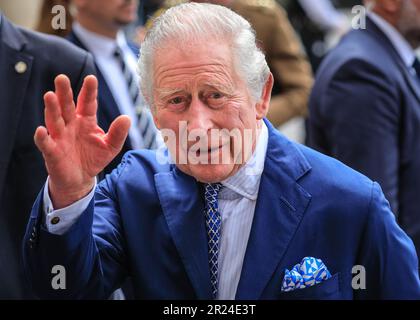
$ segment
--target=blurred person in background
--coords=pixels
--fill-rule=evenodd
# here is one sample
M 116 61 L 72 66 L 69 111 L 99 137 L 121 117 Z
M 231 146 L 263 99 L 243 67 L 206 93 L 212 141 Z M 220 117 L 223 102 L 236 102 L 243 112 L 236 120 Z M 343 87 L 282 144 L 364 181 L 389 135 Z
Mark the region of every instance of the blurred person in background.
M 139 2 L 138 13 L 138 24 L 142 26 L 144 26 L 149 19 L 154 15 L 156 11 L 161 9 L 164 3 L 164 0 L 143 0 Z
M 132 124 L 129 135 L 119 156 L 105 169 L 105 173 L 110 172 L 120 161 L 124 153 L 129 150 L 142 148 L 153 149 L 158 148 L 161 142 L 159 133 L 154 125 L 152 117 L 139 92 L 139 84 L 136 72 L 137 57 L 140 49 L 133 43 L 128 41 L 122 29 L 136 20 L 138 0 L 70 0 L 74 8 L 74 22 L 72 26 L 72 30 L 67 38 L 73 43 L 93 54 L 99 83 L 98 94 L 99 103 L 98 114 L 98 121 L 101 128 L 107 131 L 113 120 L 122 114 L 129 115 Z
M 91 56 L 70 43 L 61 39 L 23 29 L 12 24 L 0 11 L 0 117 L 1 121 L 0 132 L 0 288 L 0 299 L 15 299 L 34 298 L 24 279 L 20 250 L 28 213 L 37 194 L 44 183 L 47 174 L 42 155 L 35 146 L 33 139 L 33 130 L 40 125 L 44 124 L 43 94 L 54 89 L 54 79 L 58 74 L 65 73 L 70 79 L 71 87 L 78 93 L 85 76 L 95 73 L 94 65 Z
M 293 26 L 299 35 L 309 57 L 310 62 L 315 73 L 331 45 L 328 42 L 327 36 L 329 35 L 337 39 L 346 33 L 350 29 L 350 24 L 345 14 L 338 10 L 339 1 L 323 0 L 278 0 L 286 10 Z M 342 5 L 350 6 L 350 3 L 343 3 Z M 356 4 L 358 1 L 352 1 Z
M 378 0 L 364 2 L 373 9 L 367 13 L 366 29 L 355 30 L 346 35 L 338 46 L 326 57 L 317 74 L 316 81 L 310 100 L 309 135 L 309 144 L 322 152 L 336 158 L 380 183 L 401 226 L 412 238 L 420 256 L 420 213 L 418 200 L 420 192 L 420 66 L 414 50 L 420 46 L 420 0 Z

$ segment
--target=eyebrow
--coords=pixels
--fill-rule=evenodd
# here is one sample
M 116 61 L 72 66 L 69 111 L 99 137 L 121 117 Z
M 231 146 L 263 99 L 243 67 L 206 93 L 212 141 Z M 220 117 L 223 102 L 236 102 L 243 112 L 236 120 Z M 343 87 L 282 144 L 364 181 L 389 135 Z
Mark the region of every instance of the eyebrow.
M 163 100 L 164 99 L 170 96 L 181 93 L 185 93 L 185 90 L 178 88 L 158 88 L 160 89 L 156 89 L 158 97 Z
M 229 94 L 228 95 L 232 94 L 234 90 L 232 85 L 231 84 L 227 85 L 223 85 L 215 83 L 205 83 L 204 82 L 203 87 L 208 88 L 215 89 L 225 94 Z
M 211 89 L 219 91 L 224 94 L 228 95 L 232 95 L 234 91 L 233 87 L 231 84 L 227 85 L 222 85 L 214 82 L 210 83 L 211 82 L 206 82 L 201 85 L 202 88 L 207 89 Z M 171 96 L 173 96 L 179 94 L 187 94 L 187 93 L 184 89 L 180 88 L 157 88 L 156 91 L 157 91 L 158 99 L 163 100 Z

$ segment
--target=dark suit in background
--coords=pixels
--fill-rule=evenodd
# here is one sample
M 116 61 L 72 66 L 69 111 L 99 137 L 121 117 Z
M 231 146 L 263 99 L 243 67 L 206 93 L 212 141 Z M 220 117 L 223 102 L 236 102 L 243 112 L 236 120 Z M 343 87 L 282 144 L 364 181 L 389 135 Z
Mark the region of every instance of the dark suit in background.
M 420 141 L 420 87 L 390 41 L 380 29 L 368 18 L 366 30 L 357 30 L 350 32 L 334 50 L 325 59 L 317 75 L 316 82 L 310 101 L 309 144 L 324 153 L 335 157 L 380 183 L 402 228 L 411 236 L 420 255 Z
M 1 121 L 0 132 L 0 299 L 11 299 L 32 298 L 30 291 L 25 285 L 21 263 L 20 247 L 29 213 L 33 202 L 39 190 L 45 182 L 47 175 L 42 155 L 34 144 L 33 136 L 37 127 L 44 124 L 44 112 L 43 93 L 54 89 L 54 78 L 59 74 L 65 74 L 70 78 L 73 89 L 77 95 L 84 77 L 89 74 L 94 74 L 94 67 L 92 59 L 89 55 L 66 41 L 56 37 L 48 36 L 22 29 L 13 25 L 0 12 L 0 117 Z

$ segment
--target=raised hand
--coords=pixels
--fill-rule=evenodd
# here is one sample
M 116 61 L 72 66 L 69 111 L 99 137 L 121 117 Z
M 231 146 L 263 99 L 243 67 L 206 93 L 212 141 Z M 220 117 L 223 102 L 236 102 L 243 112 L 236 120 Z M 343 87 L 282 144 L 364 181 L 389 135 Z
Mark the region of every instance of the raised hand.
M 87 195 L 94 185 L 95 176 L 103 170 L 121 150 L 128 133 L 130 125 L 130 119 L 126 116 L 119 116 L 111 125 L 107 134 L 98 126 L 96 117 L 98 84 L 97 79 L 93 76 L 86 77 L 77 100 L 77 108 L 74 104 L 72 91 L 69 79 L 64 75 L 58 75 L 55 80 L 55 92 L 48 92 L 44 95 L 46 128 L 42 126 L 38 127 L 35 133 L 34 139 L 37 146 L 43 155 L 49 175 L 49 193 L 55 209 L 59 209 L 71 204 Z

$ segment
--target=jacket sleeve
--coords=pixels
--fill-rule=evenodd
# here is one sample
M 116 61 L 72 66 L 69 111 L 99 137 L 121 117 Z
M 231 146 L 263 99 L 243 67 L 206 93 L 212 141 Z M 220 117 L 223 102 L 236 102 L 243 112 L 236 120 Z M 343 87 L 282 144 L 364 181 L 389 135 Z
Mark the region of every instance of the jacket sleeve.
M 355 290 L 355 297 L 361 299 L 420 299 L 420 286 L 418 260 L 413 242 L 397 224 L 388 203 L 383 194 L 380 187 L 377 183 L 373 183 L 371 199 L 363 239 L 360 245 L 360 252 L 359 259 L 360 263 L 365 269 L 366 281 L 366 285 L 365 289 Z
M 41 192 L 33 207 L 23 243 L 23 256 L 25 273 L 36 294 L 41 298 L 52 299 L 106 299 L 115 289 L 119 288 L 127 275 L 126 250 L 125 238 L 123 234 L 117 196 L 115 190 L 121 172 L 126 164 L 124 160 L 120 166 L 109 175 L 97 186 L 94 199 L 72 227 L 62 235 L 55 235 L 48 232 L 42 223 L 43 211 L 42 196 Z M 54 266 L 63 266 L 65 271 L 64 284 L 61 278 L 61 287 L 57 289 L 57 275 L 53 271 Z

